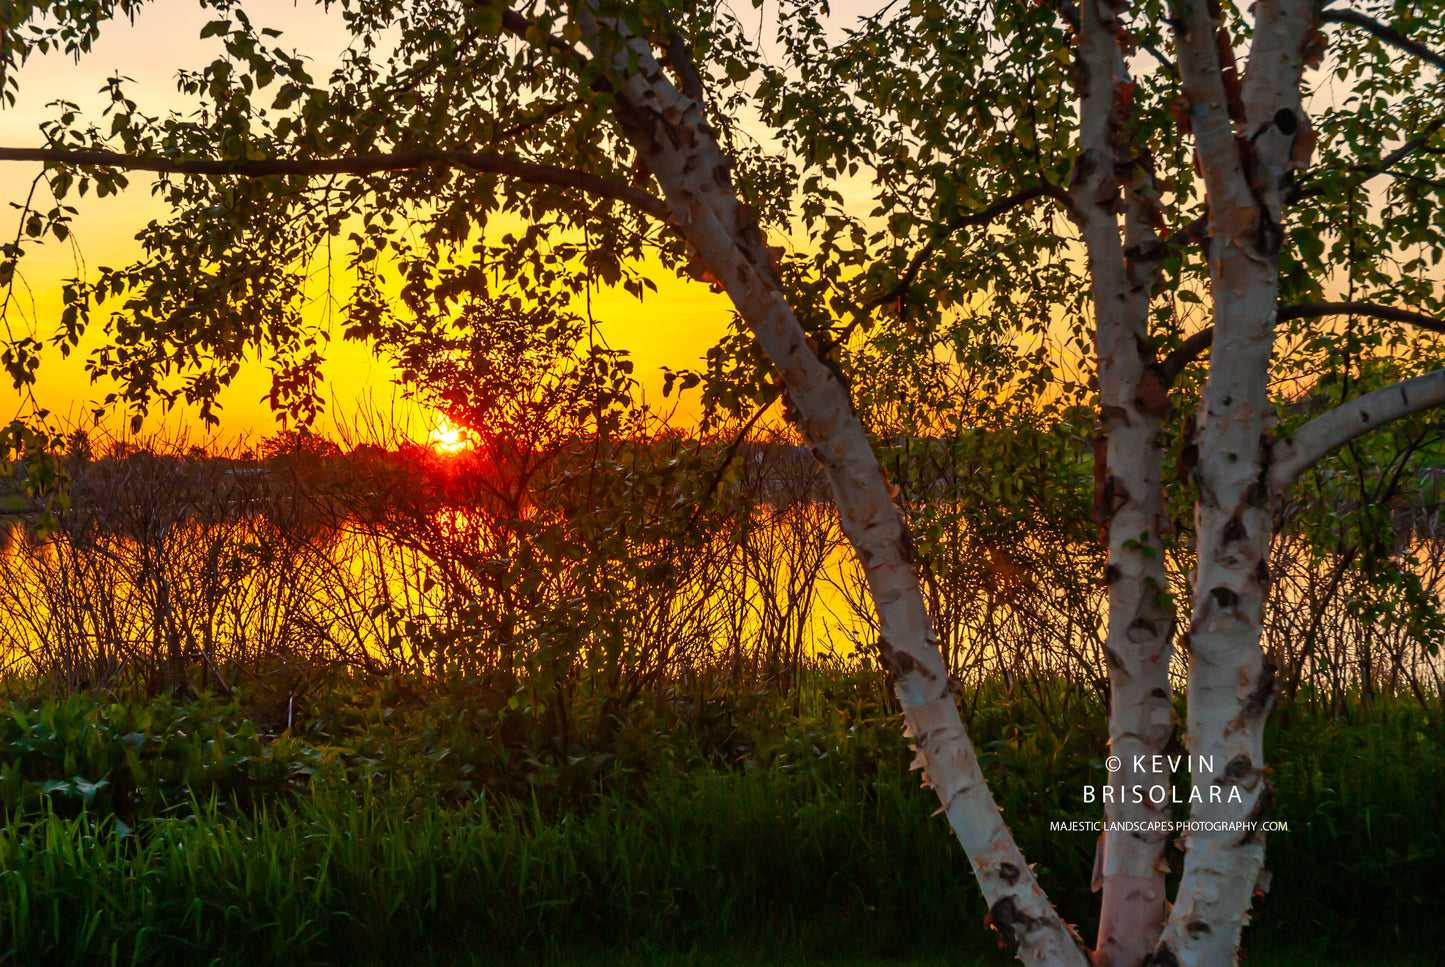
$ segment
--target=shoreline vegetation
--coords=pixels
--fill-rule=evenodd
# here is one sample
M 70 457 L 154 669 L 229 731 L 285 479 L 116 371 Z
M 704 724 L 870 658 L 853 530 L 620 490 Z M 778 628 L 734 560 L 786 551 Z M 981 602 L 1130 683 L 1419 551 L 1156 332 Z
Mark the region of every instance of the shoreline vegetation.
M 236 456 L 70 439 L 68 498 L 48 534 L 13 519 L 0 555 L 0 810 L 0 964 L 863 964 L 1006 963 L 964 857 L 920 780 L 889 684 L 875 667 L 870 605 L 822 493 L 820 469 L 788 434 L 742 442 L 728 463 L 726 443 L 661 433 L 606 444 L 496 436 L 455 454 L 282 435 Z M 1387 499 L 1372 499 L 1377 481 L 1361 465 L 1325 473 L 1275 541 L 1276 601 L 1265 628 L 1283 694 L 1267 738 L 1278 831 L 1244 947 L 1249 964 L 1425 964 L 1441 949 L 1443 763 L 1438 601 L 1445 575 L 1435 478 L 1393 478 Z M 980 762 L 1027 858 L 1063 911 L 1096 911 L 1089 887 L 1107 774 L 1100 548 L 1090 515 L 1090 421 L 1080 418 L 900 441 L 883 449 L 918 537 L 914 555 Z M 1182 735 L 1165 755 L 1176 820 L 1187 819 L 1187 750 Z M 1168 551 L 1172 593 L 1182 594 L 1189 557 L 1183 541 Z M 1173 844 L 1166 855 L 1177 880 L 1184 854 Z M 998 475 L 1001 452 L 1019 473 Z
M 495 682 L 335 677 L 285 723 L 274 703 L 238 695 L 113 701 L 91 696 L 16 700 L 0 712 L 0 796 L 6 815 L 0 849 L 0 960 L 10 963 L 336 964 L 349 963 L 870 963 L 1007 963 L 983 923 L 984 907 L 909 761 L 911 754 L 883 684 L 864 667 L 809 661 L 790 692 L 739 690 L 704 670 L 648 695 L 619 720 L 585 697 L 569 699 L 572 733 L 564 750 L 545 710 L 516 704 Z M 1445 942 L 1437 910 L 1444 833 L 1437 818 L 1445 797 L 1440 708 L 1405 699 L 1365 703 L 1355 694 L 1337 715 L 1297 700 L 1271 735 L 1277 815 L 1290 829 L 1270 836 L 1273 889 L 1260 900 L 1243 944 L 1250 963 L 1425 963 Z M 986 770 L 1030 860 L 1067 909 L 1085 909 L 1094 835 L 1049 832 L 1050 821 L 1098 819 L 1078 790 L 1104 776 L 1105 721 L 1090 713 L 1056 736 L 1034 706 L 994 680 L 972 724 Z
M 152 695 L 200 686 L 227 691 L 257 664 L 354 668 L 370 674 L 475 673 L 545 661 L 560 678 L 594 673 L 597 641 L 624 705 L 672 666 L 728 664 L 735 679 L 763 678 L 785 687 L 792 668 L 808 653 L 871 651 L 878 629 L 860 569 L 847 552 L 819 465 L 787 430 L 698 438 L 655 425 L 632 438 L 495 434 L 468 450 L 442 454 L 379 429 L 340 443 L 307 432 L 287 431 L 239 452 L 211 453 L 180 441 L 95 441 L 73 432 L 64 464 L 71 485 L 47 536 L 35 532 L 41 504 L 26 496 L 23 477 L 4 479 L 0 498 L 29 510 L 0 518 L 0 669 L 8 680 L 40 675 L 61 692 L 135 685 Z M 881 449 L 916 535 L 912 552 L 946 660 L 970 716 L 977 681 L 1072 678 L 1071 700 L 1104 701 L 1102 550 L 1092 518 L 1092 414 L 1082 410 L 935 437 L 901 437 Z M 1322 470 L 1288 513 L 1270 554 L 1272 591 L 1262 638 L 1282 693 L 1339 706 L 1353 688 L 1364 698 L 1409 694 L 1422 704 L 1445 690 L 1445 616 L 1436 605 L 1445 591 L 1441 469 L 1379 471 L 1402 458 L 1389 446 Z M 1186 522 L 1177 516 L 1178 538 L 1166 547 L 1169 597 L 1184 601 L 1192 559 Z M 1183 685 L 1184 659 L 1176 654 L 1171 672 L 1177 690 Z M 1445 466 L 1445 452 L 1430 450 L 1430 467 Z

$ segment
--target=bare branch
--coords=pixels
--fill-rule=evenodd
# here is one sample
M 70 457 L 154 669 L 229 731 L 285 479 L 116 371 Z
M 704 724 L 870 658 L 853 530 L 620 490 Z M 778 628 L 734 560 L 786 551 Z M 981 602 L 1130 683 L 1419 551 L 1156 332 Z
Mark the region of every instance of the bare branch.
M 1159 64 L 1162 67 L 1172 75 L 1177 77 L 1178 72 L 1176 63 L 1173 59 L 1168 57 L 1154 45 L 1146 43 L 1140 43 L 1139 49 L 1149 53 Z
M 1337 315 L 1357 315 L 1404 323 L 1425 330 L 1445 335 L 1445 320 L 1417 312 L 1369 302 L 1327 302 L 1278 307 L 1276 319 L 1280 322 L 1306 318 L 1318 318 Z M 1212 344 L 1214 329 L 1211 325 L 1190 336 L 1181 347 L 1172 352 L 1159 366 L 1159 377 L 1166 386 L 1171 385 L 1185 367 L 1200 357 Z
M 1436 67 L 1445 70 L 1445 55 L 1441 55 L 1425 45 L 1406 36 L 1393 28 L 1377 20 L 1352 10 L 1324 10 L 1319 17 L 1319 23 L 1335 23 L 1360 27 L 1385 42 L 1408 52 Z
M 1445 321 L 1425 314 L 1370 302 L 1344 302 L 1311 303 L 1279 307 L 1277 315 L 1278 322 L 1306 318 L 1318 318 L 1336 315 L 1360 315 L 1409 324 L 1436 333 L 1445 334 Z
M 311 160 L 299 159 L 221 160 L 134 156 L 103 150 L 76 150 L 57 148 L 0 148 L 0 161 L 25 161 L 196 176 L 232 176 L 252 178 L 283 176 L 315 177 L 333 175 L 362 175 L 436 167 L 447 167 L 498 174 L 531 184 L 570 188 L 624 203 L 660 221 L 668 221 L 669 213 L 662 200 L 633 187 L 599 176 L 564 167 L 530 162 L 497 154 L 448 150 L 413 151 Z
M 1396 174 L 1390 170 L 1402 160 L 1420 150 L 1434 150 L 1425 148 L 1429 141 L 1445 124 L 1445 114 L 1428 122 L 1417 136 L 1403 143 L 1375 164 L 1353 164 L 1347 170 L 1361 173 L 1362 177 L 1353 182 L 1354 186 L 1361 186 L 1379 175 Z M 1287 204 L 1310 198 L 1316 198 L 1326 194 L 1326 189 L 1318 186 L 1303 188 L 1297 188 L 1286 197 Z M 1415 176 L 1402 176 L 1410 179 Z
M 1394 421 L 1430 408 L 1445 405 L 1445 370 L 1437 370 L 1370 393 L 1336 407 L 1306 423 L 1288 439 L 1274 445 L 1270 469 L 1271 493 L 1277 498 L 1283 495 L 1303 471 L 1335 449 L 1366 433 Z

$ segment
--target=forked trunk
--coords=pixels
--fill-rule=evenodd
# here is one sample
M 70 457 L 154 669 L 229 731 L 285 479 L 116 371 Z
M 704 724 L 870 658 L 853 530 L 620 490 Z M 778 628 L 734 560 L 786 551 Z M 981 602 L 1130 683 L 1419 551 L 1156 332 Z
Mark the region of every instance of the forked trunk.
M 1189 631 L 1181 643 L 1188 653 L 1188 738 L 1193 784 L 1184 876 L 1156 958 L 1189 965 L 1231 964 L 1264 856 L 1264 834 L 1257 826 L 1271 816 L 1272 794 L 1263 759 L 1264 726 L 1275 694 L 1274 669 L 1260 647 L 1263 608 L 1269 584 L 1268 553 L 1272 527 L 1268 379 L 1278 291 L 1283 175 L 1299 163 L 1294 141 L 1308 131 L 1299 92 L 1304 46 L 1315 13 L 1311 0 L 1262 0 L 1257 4 L 1252 52 L 1242 92 L 1227 85 L 1218 51 L 1229 48 L 1213 6 L 1186 5 L 1179 12 L 1180 66 L 1209 203 L 1209 264 L 1215 321 L 1210 367 L 1197 418 L 1196 564 Z

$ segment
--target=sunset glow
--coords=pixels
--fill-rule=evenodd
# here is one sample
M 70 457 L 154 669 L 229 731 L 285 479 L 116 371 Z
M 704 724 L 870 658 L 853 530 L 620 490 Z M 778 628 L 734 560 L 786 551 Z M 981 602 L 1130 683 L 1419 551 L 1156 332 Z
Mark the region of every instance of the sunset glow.
M 471 447 L 473 443 L 470 432 L 451 423 L 445 415 L 439 415 L 437 423 L 429 437 L 428 443 L 434 449 L 440 452 L 452 453 Z

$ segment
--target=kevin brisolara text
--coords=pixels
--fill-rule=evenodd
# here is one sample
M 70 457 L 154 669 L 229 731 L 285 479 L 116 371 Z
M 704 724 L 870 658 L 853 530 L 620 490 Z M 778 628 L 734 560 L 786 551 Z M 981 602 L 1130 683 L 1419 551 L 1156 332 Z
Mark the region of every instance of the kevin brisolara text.
M 1167 803 L 1198 803 L 1207 801 L 1211 803 L 1236 803 L 1243 802 L 1239 786 L 1231 786 L 1226 789 L 1216 785 L 1208 787 L 1207 793 L 1197 786 L 1190 787 L 1188 797 L 1182 797 L 1174 786 L 1155 785 L 1147 787 L 1136 785 L 1131 787 L 1106 785 L 1099 787 L 1088 785 L 1083 787 L 1083 803 L 1090 804 L 1097 802 L 1138 804 L 1147 801 L 1157 805 Z
M 1239 831 L 1288 832 L 1288 824 L 1284 821 L 1217 820 L 1145 821 L 1056 821 L 1050 822 L 1050 830 L 1056 832 L 1102 832 L 1106 831 L 1139 832 Z

